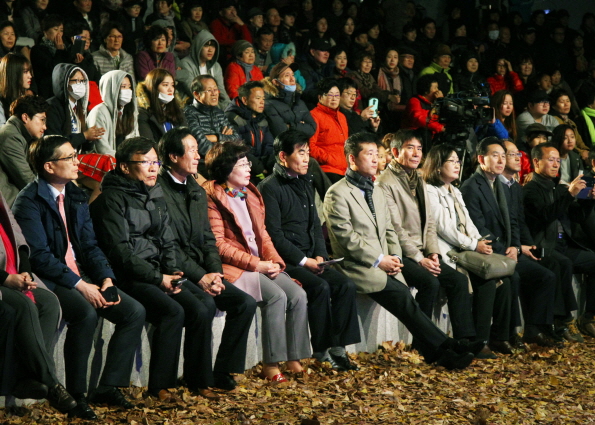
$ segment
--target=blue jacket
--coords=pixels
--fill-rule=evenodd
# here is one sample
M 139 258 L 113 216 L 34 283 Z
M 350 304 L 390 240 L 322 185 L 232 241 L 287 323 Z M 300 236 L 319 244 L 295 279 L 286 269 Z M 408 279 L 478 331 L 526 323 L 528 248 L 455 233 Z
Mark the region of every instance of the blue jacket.
M 56 284 L 71 288 L 81 279 L 66 264 L 67 239 L 66 230 L 55 200 L 45 180 L 39 178 L 29 184 L 19 193 L 12 209 L 15 217 L 21 228 L 31 251 L 30 260 L 33 271 L 52 291 Z M 93 283 L 100 285 L 104 278 L 116 279 L 105 255 L 98 246 L 90 215 L 85 193 L 70 181 L 66 186 L 65 205 L 69 234 L 75 255 L 82 274 L 86 275 Z

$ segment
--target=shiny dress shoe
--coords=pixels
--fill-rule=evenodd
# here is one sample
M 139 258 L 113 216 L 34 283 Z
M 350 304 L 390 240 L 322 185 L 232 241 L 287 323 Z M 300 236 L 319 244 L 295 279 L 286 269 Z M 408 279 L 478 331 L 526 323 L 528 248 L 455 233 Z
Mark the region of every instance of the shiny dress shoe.
M 475 358 L 480 359 L 496 359 L 498 358 L 492 351 L 488 345 L 485 345 L 483 349 L 478 353 L 475 356 Z
M 192 392 L 195 392 L 202 397 L 212 401 L 219 401 L 221 397 L 209 389 L 199 389 L 195 391 Z
M 496 340 L 491 340 L 488 345 L 492 351 L 508 355 L 513 354 L 513 347 L 508 341 Z M 524 343 L 523 346 L 524 348 Z
M 587 317 L 583 315 L 578 320 L 578 327 L 581 332 L 585 335 L 595 338 L 595 320 L 592 318 Z
M 510 338 L 509 342 L 513 349 L 522 350 L 526 350 L 526 348 L 524 344 L 523 339 L 519 334 L 515 333 L 514 333 L 512 337 Z
M 228 373 L 214 372 L 213 377 L 214 375 L 214 387 L 218 389 L 229 391 L 234 390 L 237 384 L 234 378 Z
M 62 384 L 56 384 L 55 386 L 49 389 L 46 398 L 49 402 L 51 406 L 63 413 L 69 411 L 77 406 L 77 402 L 66 390 Z
M 121 407 L 125 409 L 130 409 L 135 408 L 133 404 L 125 398 L 120 389 L 116 387 L 110 387 L 109 389 L 104 391 L 98 392 L 96 391 L 90 398 L 90 402 L 96 404 L 105 404 L 110 406 L 114 406 Z
M 558 344 L 543 333 L 541 332 L 533 336 L 524 336 L 522 340 L 527 344 L 536 344 L 541 347 L 545 347 L 550 348 L 556 347 Z
M 94 420 L 98 419 L 98 418 L 94 411 L 90 407 L 87 402 L 87 398 L 83 395 L 75 398 L 77 405 L 72 409 L 68 411 L 68 418 L 78 418 L 88 420 Z
M 48 387 L 42 383 L 32 379 L 25 379 L 17 382 L 12 391 L 13 396 L 19 399 L 37 399 L 37 400 L 46 398 L 48 391 Z
M 449 370 L 464 369 L 470 365 L 474 358 L 474 354 L 470 352 L 466 353 L 457 353 L 453 350 L 447 349 L 442 352 L 440 356 L 436 362 L 437 365 L 442 366 Z
M 475 355 L 485 348 L 486 341 L 475 341 L 471 342 L 467 339 L 460 339 L 458 340 L 450 338 L 442 344 L 440 348 L 449 349 L 453 351 L 458 354 L 469 353 Z
M 333 360 L 334 363 L 338 368 L 333 367 L 333 369 L 340 371 L 358 371 L 359 367 L 355 364 L 351 362 L 346 352 L 342 355 L 335 355 L 329 352 L 329 358 Z M 333 365 L 333 363 L 330 364 Z
M 281 373 L 279 373 L 275 375 L 272 377 L 267 377 L 261 372 L 262 373 L 258 376 L 265 380 L 271 382 L 280 383 L 284 382 L 288 382 L 287 378 Z

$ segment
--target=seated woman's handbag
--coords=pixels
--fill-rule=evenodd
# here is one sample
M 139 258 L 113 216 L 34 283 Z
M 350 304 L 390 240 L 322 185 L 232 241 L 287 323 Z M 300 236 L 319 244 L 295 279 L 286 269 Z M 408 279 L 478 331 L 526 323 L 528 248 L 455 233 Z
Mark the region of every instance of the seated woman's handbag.
M 455 248 L 446 253 L 457 265 L 485 280 L 496 279 L 510 276 L 514 273 L 516 265 L 516 261 L 510 258 L 500 254 L 484 254 L 474 251 L 460 251 Z

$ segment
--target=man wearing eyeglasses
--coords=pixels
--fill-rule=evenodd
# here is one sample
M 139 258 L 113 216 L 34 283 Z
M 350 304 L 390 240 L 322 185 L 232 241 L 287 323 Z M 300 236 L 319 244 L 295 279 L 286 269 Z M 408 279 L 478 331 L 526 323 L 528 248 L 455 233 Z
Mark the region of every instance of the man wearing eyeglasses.
M 222 110 L 218 107 L 220 91 L 217 82 L 213 76 L 207 74 L 205 75 L 200 75 L 193 80 L 191 89 L 193 93 L 194 101 L 183 110 L 189 127 L 199 146 L 199 154 L 203 159 L 214 143 L 221 141 L 227 141 L 239 138 Z M 204 159 L 200 164 L 204 164 Z
M 49 106 L 42 97 L 27 95 L 17 99 L 11 109 L 11 115 L 5 125 L 0 128 L 0 176 L 0 190 L 11 207 L 18 193 L 18 192 L 35 179 L 35 175 L 27 160 L 29 149 L 31 142 L 43 136 L 46 126 L 46 116 Z
M 46 136 L 32 144 L 30 160 L 38 179 L 26 186 L 16 199 L 13 211 L 31 250 L 30 262 L 33 271 L 59 299 L 64 318 L 68 325 L 64 350 L 67 389 L 77 402 L 77 406 L 69 411 L 69 416 L 90 420 L 98 418 L 87 403 L 87 372 L 89 358 L 99 317 L 103 317 L 116 325 L 114 333 L 110 339 L 104 368 L 97 388 L 91 397 L 93 401 L 127 409 L 135 407 L 124 397 L 119 388 L 129 386 L 131 370 L 145 319 L 145 310 L 137 301 L 115 288 L 116 278 L 104 253 L 99 249 L 89 213 L 86 194 L 72 182 L 78 175 L 78 164 L 77 154 L 67 138 L 60 136 Z M 124 283 L 118 279 L 119 286 Z
M 527 99 L 528 101 L 527 110 L 522 113 L 518 116 L 516 121 L 517 125 L 517 134 L 524 135 L 527 127 L 532 124 L 537 123 L 544 125 L 549 132 L 554 131 L 552 130 L 560 124 L 555 117 L 551 115 L 547 115 L 550 109 L 550 103 L 548 94 L 543 90 L 535 90 L 529 94 Z
M 538 249 L 525 218 L 525 212 L 523 204 L 523 189 L 516 179 L 516 175 L 521 169 L 521 159 L 522 155 L 516 145 L 510 141 L 504 141 L 507 159 L 503 174 L 498 177 L 509 189 L 511 198 L 510 208 L 515 210 L 518 220 L 522 254 L 535 261 L 539 261 L 541 265 L 556 273 L 556 291 L 554 317 L 554 329 L 549 330 L 548 335 L 554 339 L 563 338 L 570 342 L 584 342 L 573 318 L 572 311 L 577 309 L 577 303 L 572 284 L 573 267 L 571 260 L 549 253 L 542 252 L 541 245 Z
M 581 273 L 586 275 L 585 311 L 578 319 L 578 327 L 582 333 L 595 338 L 595 253 L 577 241 L 574 231 L 574 225 L 584 223 L 592 212 L 594 204 L 595 189 L 587 186 L 582 174 L 569 183 L 556 182 L 557 176 L 560 171 L 560 156 L 558 150 L 552 145 L 547 143 L 535 146 L 532 150 L 532 159 L 535 170 L 533 179 L 523 187 L 525 217 L 536 245 L 543 249 L 546 256 L 551 256 L 566 267 L 570 267 L 573 273 Z M 565 309 L 560 312 L 566 316 L 559 319 L 563 322 L 572 323 L 571 311 L 577 309 L 576 303 L 569 302 L 564 305 Z
M 209 297 L 193 283 L 186 279 L 180 260 L 163 190 L 157 180 L 160 163 L 153 141 L 142 137 L 136 137 L 125 140 L 116 150 L 116 169 L 107 173 L 102 182 L 102 193 L 91 205 L 91 214 L 94 226 L 97 231 L 99 245 L 105 252 L 123 289 L 144 306 L 147 312 L 147 320 L 156 328 L 152 339 L 148 388 L 149 394 L 163 401 L 168 401 L 173 397 L 168 389 L 177 387 L 178 365 L 180 356 L 182 330 L 186 328 L 184 351 L 184 377 L 191 391 L 209 390 L 203 384 L 208 381 L 203 373 L 204 334 L 210 331 L 215 312 Z M 215 395 L 209 391 L 200 394 L 211 399 Z M 216 285 L 212 289 L 217 292 L 221 288 Z
M 477 157 L 479 165 L 475 173 L 462 184 L 461 191 L 470 216 L 481 235 L 490 240 L 494 253 L 504 255 L 517 261 L 515 272 L 511 278 L 511 289 L 512 295 L 510 341 L 493 349 L 505 354 L 512 354 L 513 348 L 524 348 L 524 343 L 534 343 L 540 346 L 553 347 L 562 343 L 551 339 L 549 335 L 553 324 L 556 277 L 554 273 L 539 264 L 523 253 L 516 209 L 511 207 L 512 202 L 509 189 L 498 178 L 504 171 L 506 164 L 506 149 L 503 142 L 498 137 L 489 137 L 482 140 L 477 147 Z M 522 342 L 515 329 L 521 325 L 519 304 L 520 297 L 525 325 Z

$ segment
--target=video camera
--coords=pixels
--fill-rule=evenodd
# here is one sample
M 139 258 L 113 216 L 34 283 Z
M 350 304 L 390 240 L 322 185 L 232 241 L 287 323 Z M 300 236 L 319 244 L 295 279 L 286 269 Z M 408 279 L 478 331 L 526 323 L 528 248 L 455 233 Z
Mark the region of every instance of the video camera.
M 439 122 L 444 124 L 447 131 L 451 128 L 474 127 L 490 123 L 494 117 L 494 109 L 489 106 L 490 102 L 488 94 L 483 86 L 476 86 L 473 90 L 465 92 L 460 92 L 448 95 L 442 98 L 436 100 L 437 106 L 436 113 L 439 118 Z

